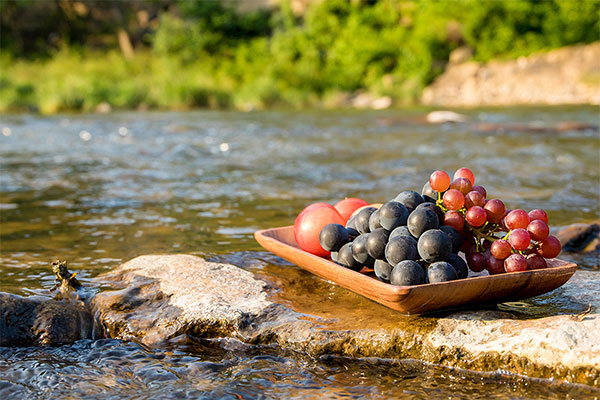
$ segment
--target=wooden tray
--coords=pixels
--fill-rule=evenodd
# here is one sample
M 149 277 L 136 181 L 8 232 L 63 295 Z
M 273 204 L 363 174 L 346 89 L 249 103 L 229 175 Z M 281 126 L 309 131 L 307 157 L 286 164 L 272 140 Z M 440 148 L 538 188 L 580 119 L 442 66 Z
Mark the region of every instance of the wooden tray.
M 448 282 L 427 284 L 412 286 L 395 286 L 379 280 L 365 268 L 360 272 L 356 272 L 325 259 L 301 250 L 295 241 L 292 226 L 255 231 L 255 237 L 259 244 L 267 250 L 304 269 L 320 277 L 338 284 L 352 291 L 400 312 L 411 314 L 418 314 L 443 309 L 518 300 L 536 296 L 554 290 L 568 281 L 577 268 L 576 264 L 557 259 L 548 260 L 549 268 L 530 271 L 508 273 L 490 276 L 480 276 Z

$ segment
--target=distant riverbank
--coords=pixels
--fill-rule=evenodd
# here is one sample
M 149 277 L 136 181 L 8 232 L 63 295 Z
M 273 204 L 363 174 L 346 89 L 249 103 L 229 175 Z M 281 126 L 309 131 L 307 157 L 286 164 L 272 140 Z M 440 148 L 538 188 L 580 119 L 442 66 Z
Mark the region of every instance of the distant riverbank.
M 507 106 L 524 104 L 535 105 L 600 104 L 600 41 L 592 44 L 571 46 L 512 60 L 492 60 L 486 63 L 472 61 L 468 50 L 461 48 L 453 52 L 443 73 L 430 85 L 423 89 L 418 85 L 407 90 L 405 82 L 401 90 L 380 91 L 362 88 L 352 91 L 333 89 L 319 95 L 305 87 L 280 88 L 276 82 L 258 77 L 248 85 L 242 85 L 225 75 L 214 73 L 218 63 L 213 59 L 202 59 L 184 63 L 177 59 L 154 54 L 149 51 L 140 51 L 127 60 L 117 51 L 105 53 L 61 51 L 49 60 L 38 62 L 4 57 L 0 59 L 0 113 L 24 111 L 45 114 L 76 111 L 105 113 L 117 110 L 150 110 L 235 109 L 245 111 L 276 108 L 293 109 L 385 109 L 419 104 L 448 107 Z M 391 74 L 382 77 L 382 84 L 393 88 L 396 84 Z
M 408 1 L 306 1 L 300 11 L 288 0 L 272 1 L 272 7 L 246 11 L 215 1 L 168 0 L 153 2 L 60 2 L 7 2 L 0 9 L 0 113 L 21 112 L 52 114 L 63 112 L 103 112 L 137 109 L 142 110 L 235 109 L 245 111 L 267 109 L 331 109 L 340 108 L 383 109 L 423 103 L 456 106 L 531 104 L 598 104 L 598 66 L 590 59 L 597 58 L 600 3 L 593 0 L 567 1 L 516 0 L 503 2 L 468 0 Z M 546 56 L 535 55 L 550 51 Z
M 209 66 L 201 62 L 192 63 L 183 68 L 177 61 L 140 52 L 131 60 L 126 60 L 116 52 L 105 54 L 90 54 L 86 57 L 70 52 L 62 52 L 46 63 L 2 60 L 4 74 L 0 80 L 0 113 L 26 111 L 47 114 L 67 111 L 108 112 L 120 109 L 139 109 L 186 110 L 195 108 L 252 110 L 278 107 L 331 109 L 336 108 L 382 109 L 420 103 L 448 107 L 469 107 L 499 105 L 507 106 L 523 104 L 536 105 L 585 104 L 600 104 L 600 41 L 589 45 L 570 46 L 513 60 L 480 63 L 470 60 L 468 50 L 460 49 L 453 53 L 444 73 L 425 89 L 420 100 L 378 94 L 362 89 L 355 91 L 332 91 L 324 97 L 313 95 L 298 103 L 261 99 L 251 92 L 239 90 L 232 82 L 211 80 Z

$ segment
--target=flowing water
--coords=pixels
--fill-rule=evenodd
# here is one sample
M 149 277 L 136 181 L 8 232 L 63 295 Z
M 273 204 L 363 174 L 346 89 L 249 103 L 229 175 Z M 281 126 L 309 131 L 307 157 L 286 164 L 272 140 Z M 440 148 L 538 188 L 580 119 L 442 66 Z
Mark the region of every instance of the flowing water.
M 379 203 L 408 188 L 419 191 L 433 169 L 452 171 L 463 165 L 472 169 L 491 197 L 503 198 L 509 208 L 545 208 L 554 229 L 575 222 L 588 222 L 600 219 L 600 143 L 597 108 L 562 108 L 470 109 L 467 123 L 432 125 L 423 122 L 427 110 L 364 112 L 257 112 L 115 113 L 108 115 L 65 115 L 54 117 L 19 115 L 0 117 L 1 189 L 0 193 L 1 241 L 0 290 L 25 295 L 46 295 L 54 280 L 48 264 L 56 258 L 67 260 L 82 282 L 99 291 L 91 279 L 140 254 L 187 253 L 229 261 L 272 279 L 293 267 L 261 250 L 251 235 L 256 229 L 292 224 L 296 215 L 307 203 L 357 197 Z M 413 360 L 352 359 L 329 357 L 316 359 L 270 347 L 255 347 L 227 339 L 174 341 L 156 350 L 136 344 L 106 339 L 53 348 L 0 348 L 0 393 L 10 396 L 78 398 L 85 394 L 119 398 L 178 397 L 233 398 L 385 398 L 405 395 L 417 398 L 448 397 L 483 398 L 579 398 L 589 396 L 591 388 L 532 380 L 499 374 L 483 375 L 426 365 Z M 366 301 L 342 289 L 315 292 L 330 302 L 355 296 L 350 305 Z M 578 263 L 582 269 L 598 271 L 598 256 L 561 255 Z

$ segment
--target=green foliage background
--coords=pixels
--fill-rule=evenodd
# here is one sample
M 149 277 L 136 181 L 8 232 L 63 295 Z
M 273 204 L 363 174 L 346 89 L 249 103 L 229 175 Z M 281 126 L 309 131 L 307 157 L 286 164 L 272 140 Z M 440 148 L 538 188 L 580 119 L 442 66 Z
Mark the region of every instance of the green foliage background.
M 145 35 L 133 58 L 125 59 L 116 47 L 97 49 L 67 38 L 55 49 L 39 48 L 34 52 L 19 51 L 4 31 L 0 58 L 0 111 L 31 109 L 52 113 L 67 110 L 91 110 L 105 101 L 117 108 L 134 108 L 140 106 L 151 108 L 182 109 L 194 107 L 228 108 L 307 107 L 329 107 L 341 105 L 340 99 L 359 91 L 391 96 L 397 105 L 416 102 L 423 88 L 442 72 L 451 51 L 460 46 L 471 46 L 476 60 L 485 61 L 495 58 L 512 58 L 571 44 L 592 42 L 599 39 L 600 2 L 592 0 L 553 0 L 543 1 L 521 0 L 495 1 L 458 0 L 391 0 L 371 1 L 325 0 L 312 3 L 302 16 L 295 16 L 288 0 L 283 0 L 277 9 L 239 13 L 217 1 L 182 0 L 161 11 L 156 28 Z M 31 7 L 31 2 L 18 2 L 17 7 Z

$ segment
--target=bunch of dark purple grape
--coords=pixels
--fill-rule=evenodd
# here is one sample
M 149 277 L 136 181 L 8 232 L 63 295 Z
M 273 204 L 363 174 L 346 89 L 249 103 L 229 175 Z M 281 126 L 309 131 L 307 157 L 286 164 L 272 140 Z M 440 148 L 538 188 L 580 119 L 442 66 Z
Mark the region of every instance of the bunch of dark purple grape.
M 492 274 L 543 268 L 547 266 L 545 258 L 555 258 L 560 253 L 560 241 L 549 234 L 546 213 L 542 210 L 533 210 L 529 214 L 522 210 L 507 210 L 502 202 L 496 199 L 486 200 L 486 190 L 480 186 L 473 186 L 474 176 L 470 170 L 462 168 L 455 173 L 453 182 L 444 171 L 435 171 L 423 188 L 422 194 L 412 191 L 404 191 L 380 207 L 364 207 L 349 219 L 345 227 L 338 224 L 329 224 L 322 229 L 319 238 L 321 246 L 331 253 L 332 261 L 359 272 L 363 267 L 373 268 L 376 276 L 381 280 L 396 285 L 414 285 L 447 281 L 466 278 L 470 269 L 474 272 L 480 272 L 486 269 Z M 464 258 L 458 254 L 461 250 Z
M 442 282 L 466 277 L 468 272 L 466 262 L 457 255 L 461 247 L 461 236 L 457 230 L 449 226 L 443 226 L 443 213 L 436 204 L 425 200 L 420 194 L 413 191 L 403 191 L 394 199 L 384 204 L 378 209 L 374 207 L 365 207 L 347 221 L 346 227 L 336 224 L 330 224 L 324 227 L 320 234 L 320 243 L 324 249 L 332 252 L 331 257 L 333 261 L 348 268 L 358 271 L 364 266 L 373 268 L 376 276 L 383 281 L 398 285 L 415 285 L 432 282 Z

